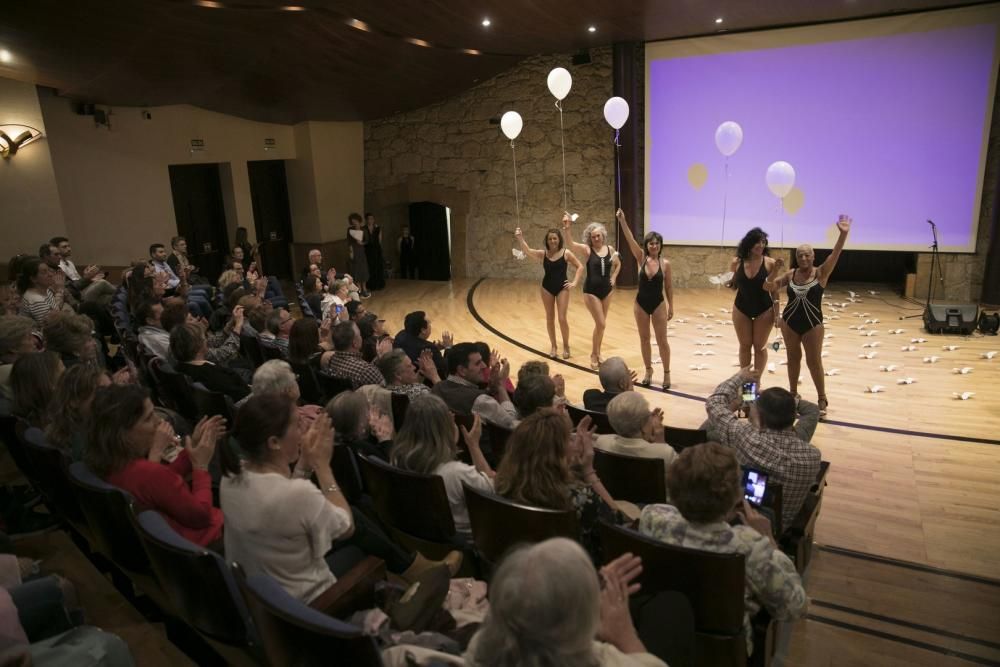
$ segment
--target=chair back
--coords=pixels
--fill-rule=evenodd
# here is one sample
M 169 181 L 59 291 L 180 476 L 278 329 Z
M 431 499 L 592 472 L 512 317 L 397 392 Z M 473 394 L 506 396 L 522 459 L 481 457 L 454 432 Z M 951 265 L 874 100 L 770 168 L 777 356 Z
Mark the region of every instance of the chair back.
M 665 465 L 662 459 L 640 457 L 611 452 L 594 448 L 594 467 L 601 481 L 614 499 L 640 504 L 662 503 L 666 501 Z
M 96 549 L 124 570 L 144 574 L 152 574 L 150 563 L 145 551 L 132 525 L 130 514 L 131 496 L 123 490 L 100 480 L 83 462 L 75 462 L 69 468 L 70 479 L 78 491 L 76 495 L 94 539 Z
M 183 620 L 198 632 L 218 641 L 238 647 L 244 647 L 257 642 L 248 611 L 229 568 L 219 554 L 190 542 L 176 533 L 161 514 L 150 509 L 132 515 L 132 524 L 139 537 L 158 580 Z
M 578 425 L 584 417 L 589 416 L 592 421 L 592 425 L 596 427 L 596 434 L 613 434 L 615 431 L 611 426 L 606 413 L 593 411 L 566 403 L 567 411 L 574 426 Z
M 502 460 L 506 450 L 507 442 L 513 431 L 498 425 L 489 422 L 483 421 L 483 430 L 487 436 L 487 440 L 489 445 L 491 455 L 496 465 Z
M 704 443 L 708 441 L 707 431 L 702 429 L 693 429 L 664 426 L 664 441 L 679 453 L 684 449 L 690 446 Z
M 265 359 L 261 344 L 257 336 L 241 332 L 239 337 L 241 350 L 244 356 L 250 361 L 254 368 L 258 367 L 264 363 Z
M 261 347 L 265 360 L 286 360 L 285 355 L 279 347 L 275 345 L 263 345 L 262 343 Z
M 159 358 L 154 358 L 150 364 L 150 369 L 159 387 L 159 394 L 169 408 L 174 410 L 188 419 L 196 421 L 195 417 L 198 413 L 198 406 L 194 403 L 192 385 L 190 379 Z
M 535 543 L 554 537 L 565 537 L 579 541 L 580 535 L 578 519 L 575 510 L 553 510 L 516 503 L 489 492 L 484 492 L 463 484 L 476 552 L 490 571 L 510 548 L 519 543 Z
M 642 593 L 650 595 L 665 591 L 678 591 L 688 599 L 694 613 L 696 633 L 696 664 L 728 665 L 741 666 L 747 663 L 745 638 L 743 629 L 745 584 L 745 563 L 743 554 L 720 554 L 670 545 L 642 535 L 630 529 L 613 525 L 601 520 L 598 528 L 608 561 L 626 553 L 631 553 L 642 558 L 643 570 L 637 581 L 642 587 Z
M 410 401 L 410 397 L 405 394 L 392 392 L 391 397 L 392 416 L 395 430 L 398 432 L 403 425 Z
M 195 407 L 195 419 L 220 415 L 226 419 L 230 426 L 234 423 L 235 410 L 231 398 L 222 393 L 209 390 L 199 383 L 190 383 L 191 399 Z
M 423 474 L 401 470 L 378 459 L 358 455 L 358 460 L 366 489 L 373 499 L 376 513 L 381 521 L 409 536 L 433 543 L 449 543 L 455 535 L 455 527 L 443 479 L 437 475 Z
M 30 460 L 32 469 L 37 473 L 38 490 L 43 496 L 46 506 L 63 517 L 80 532 L 86 534 L 86 521 L 70 482 L 68 468 L 71 462 L 70 458 L 64 451 L 49 444 L 40 428 L 31 427 L 26 430 L 21 438 L 25 456 Z
M 273 579 L 263 574 L 248 576 L 240 565 L 233 563 L 233 569 L 237 583 L 245 600 L 260 639 L 268 664 L 301 667 L 382 667 L 381 655 L 372 637 L 365 635 L 361 629 L 315 610 L 290 595 Z
M 315 375 L 324 395 L 324 398 L 327 402 L 340 393 L 354 389 L 352 383 L 348 378 L 334 377 L 321 372 L 316 372 Z
M 337 443 L 334 447 L 331 462 L 331 469 L 346 499 L 353 505 L 360 501 L 364 492 L 364 487 L 357 461 L 357 457 L 354 449 L 346 444 Z
M 31 426 L 26 422 L 11 414 L 2 414 L 0 418 L 0 437 L 18 469 L 23 474 L 30 484 L 38 490 L 39 480 L 32 462 L 25 451 L 22 442 L 23 433 Z
M 321 405 L 325 404 L 323 390 L 318 380 L 316 372 L 310 364 L 306 363 L 290 363 L 296 375 L 301 397 L 305 404 Z

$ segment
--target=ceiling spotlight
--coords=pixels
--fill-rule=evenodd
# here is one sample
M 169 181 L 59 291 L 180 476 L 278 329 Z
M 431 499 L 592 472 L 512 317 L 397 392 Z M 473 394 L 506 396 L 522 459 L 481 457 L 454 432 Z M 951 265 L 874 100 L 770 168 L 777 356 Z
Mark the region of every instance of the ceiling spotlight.
M 205 8 L 224 8 L 224 3 L 213 0 L 195 0 L 194 5 Z
M 423 47 L 429 47 L 432 45 L 425 40 L 417 38 L 412 38 L 408 37 L 403 40 L 413 45 Z
M 370 26 L 366 23 L 357 19 L 348 19 L 346 22 L 348 26 L 366 32 L 371 32 Z
M 482 54 L 483 53 L 479 50 L 475 49 L 462 49 L 461 52 L 467 55 L 473 55 L 477 56 Z
M 295 12 L 299 12 L 306 11 L 307 7 L 296 5 L 287 5 L 279 8 L 282 11 Z
M 595 33 L 597 29 L 596 26 L 591 25 L 591 26 L 588 27 L 588 32 L 593 33 Z
M 723 18 L 721 17 L 719 17 L 715 19 L 715 23 L 718 24 L 724 23 L 723 22 Z
M 482 20 L 481 25 L 484 27 L 489 27 L 491 24 L 491 20 L 487 17 Z
M 6 49 L 0 49 L 0 62 L 5 63 L 10 63 L 13 59 L 11 52 Z

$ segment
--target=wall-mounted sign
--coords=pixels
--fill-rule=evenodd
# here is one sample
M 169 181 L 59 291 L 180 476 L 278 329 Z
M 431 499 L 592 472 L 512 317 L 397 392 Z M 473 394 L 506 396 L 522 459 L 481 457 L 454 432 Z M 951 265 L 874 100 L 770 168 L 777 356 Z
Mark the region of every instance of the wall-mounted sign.
M 190 152 L 200 152 L 206 150 L 205 145 L 205 141 L 202 139 L 190 139 Z

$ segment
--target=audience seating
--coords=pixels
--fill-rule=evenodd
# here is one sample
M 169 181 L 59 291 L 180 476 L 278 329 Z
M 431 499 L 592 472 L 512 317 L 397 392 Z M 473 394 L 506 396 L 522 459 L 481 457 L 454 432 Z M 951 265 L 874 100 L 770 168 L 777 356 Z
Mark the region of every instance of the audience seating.
M 824 489 L 827 483 L 826 478 L 830 464 L 822 460 L 816 483 L 807 496 L 801 509 L 789 526 L 783 526 L 778 542 L 783 552 L 793 560 L 800 575 L 804 574 L 809 564 L 811 557 L 816 525 L 821 509 Z
M 406 413 L 408 409 L 410 400 L 406 394 L 392 392 L 391 395 L 392 416 L 395 430 L 398 431 L 404 423 Z
M 501 461 L 506 451 L 507 442 L 512 433 L 511 430 L 498 425 L 487 422 L 483 422 L 483 430 L 486 435 L 486 440 L 489 444 L 490 454 L 492 458 L 491 464 L 495 466 Z
M 65 452 L 49 444 L 42 430 L 32 427 L 26 429 L 22 437 L 23 452 L 36 476 L 37 489 L 41 494 L 46 506 L 71 526 L 73 530 L 89 544 L 94 540 L 73 490 L 68 471 L 71 460 Z
M 193 420 L 198 412 L 198 408 L 193 399 L 192 383 L 188 377 L 178 372 L 167 363 L 157 358 L 150 363 L 150 369 L 159 389 L 158 393 L 165 406 L 177 412 L 189 420 Z
M 235 578 L 245 599 L 261 641 L 268 664 L 301 667 L 382 667 L 381 654 L 372 637 L 365 635 L 361 629 L 338 620 L 313 609 L 292 597 L 273 579 L 264 575 L 248 576 L 238 564 L 233 564 Z
M 605 451 L 595 448 L 594 466 L 599 478 L 614 499 L 628 501 L 638 504 L 662 503 L 666 501 L 665 467 L 662 459 L 645 458 Z
M 346 378 L 339 378 L 328 375 L 322 372 L 316 372 L 315 375 L 323 392 L 325 401 L 329 401 L 341 392 L 352 390 L 353 386 L 350 380 Z
M 213 551 L 189 542 L 176 533 L 158 512 L 147 510 L 131 516 L 133 526 L 141 541 L 158 581 L 166 592 L 180 618 L 203 637 L 231 665 L 260 665 L 263 657 L 250 616 L 230 570 L 221 556 Z
M 11 414 L 2 414 L 0 418 L 0 437 L 14 461 L 16 466 L 36 492 L 40 492 L 39 487 L 39 477 L 36 473 L 33 464 L 24 450 L 22 442 L 23 434 L 30 427 L 27 423 Z
M 519 543 L 532 543 L 555 537 L 565 537 L 579 541 L 580 537 L 578 519 L 575 510 L 553 510 L 516 503 L 491 493 L 483 492 L 463 484 L 476 553 L 487 578 L 492 575 L 492 570 L 509 548 Z
M 326 403 L 322 388 L 317 377 L 317 373 L 309 363 L 290 363 L 296 375 L 302 400 L 305 404 L 320 405 L 324 405 Z
M 376 513 L 381 522 L 389 527 L 401 544 L 409 548 L 419 551 L 429 558 L 439 559 L 455 548 L 458 540 L 443 479 L 437 475 L 428 475 L 401 470 L 377 459 L 358 455 L 358 460 L 367 492 L 371 495 Z
M 334 476 L 341 488 L 343 494 L 350 504 L 355 505 L 361 501 L 364 491 L 364 486 L 358 466 L 356 452 L 348 445 L 336 445 L 333 450 L 331 462 L 331 468 Z
M 695 664 L 720 666 L 767 665 L 773 650 L 775 624 L 764 610 L 754 618 L 754 653 L 748 660 L 743 629 L 745 585 L 745 569 L 744 556 L 740 554 L 720 554 L 669 545 L 636 532 L 601 521 L 598 527 L 608 562 L 627 552 L 642 557 L 643 570 L 637 581 L 643 586 L 640 595 L 652 595 L 665 591 L 679 591 L 689 600 L 695 615 Z
M 592 426 L 596 427 L 596 434 L 613 434 L 614 430 L 611 426 L 606 413 L 593 411 L 566 403 L 567 411 L 574 426 L 577 426 L 584 417 L 589 416 L 592 421 Z
M 255 335 L 249 334 L 245 332 L 241 332 L 239 337 L 240 339 L 240 346 L 243 356 L 249 360 L 254 368 L 258 367 L 265 362 L 263 347 L 260 342 L 259 338 Z
M 195 409 L 194 416 L 196 420 L 217 415 L 224 416 L 230 428 L 234 423 L 235 409 L 231 398 L 223 393 L 211 391 L 206 388 L 199 382 L 190 383 L 190 397 Z
M 265 360 L 285 360 L 286 358 L 281 348 L 275 345 L 262 344 L 261 347 Z
M 665 426 L 664 429 L 665 442 L 673 448 L 679 453 L 684 449 L 690 446 L 701 444 L 708 441 L 707 431 L 700 429 L 693 429 Z

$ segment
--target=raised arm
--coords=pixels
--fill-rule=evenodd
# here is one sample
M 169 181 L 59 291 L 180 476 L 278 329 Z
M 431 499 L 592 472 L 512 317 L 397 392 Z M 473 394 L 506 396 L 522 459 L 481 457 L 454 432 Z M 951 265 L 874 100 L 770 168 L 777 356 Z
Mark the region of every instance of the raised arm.
M 818 268 L 818 279 L 821 285 L 825 286 L 838 261 L 848 235 L 852 221 L 848 215 L 841 214 L 836 225 L 839 231 L 839 236 L 830 255 L 827 258 Z
M 572 281 L 567 281 L 564 286 L 568 289 L 574 289 L 578 283 L 583 274 L 583 267 L 580 261 L 569 249 L 565 249 L 564 254 L 566 262 L 574 267 L 574 275 Z
M 515 237 L 519 242 L 525 253 L 535 259 L 541 261 L 545 255 L 545 251 L 541 249 L 534 249 L 530 247 L 524 239 L 522 231 L 520 227 L 517 227 L 515 231 Z
M 572 221 L 568 213 L 564 213 L 562 220 L 562 224 L 561 228 L 564 245 L 564 247 L 577 249 L 583 254 L 584 258 L 589 258 L 590 248 L 588 245 L 574 241 L 570 233 Z
M 637 242 L 632 231 L 627 223 L 623 210 L 619 208 L 616 212 L 616 218 L 619 228 L 623 233 L 627 243 L 637 263 L 642 264 L 644 254 L 642 248 Z
M 735 273 L 739 267 L 741 261 L 739 257 L 733 257 L 730 263 L 729 267 L 729 271 Z

